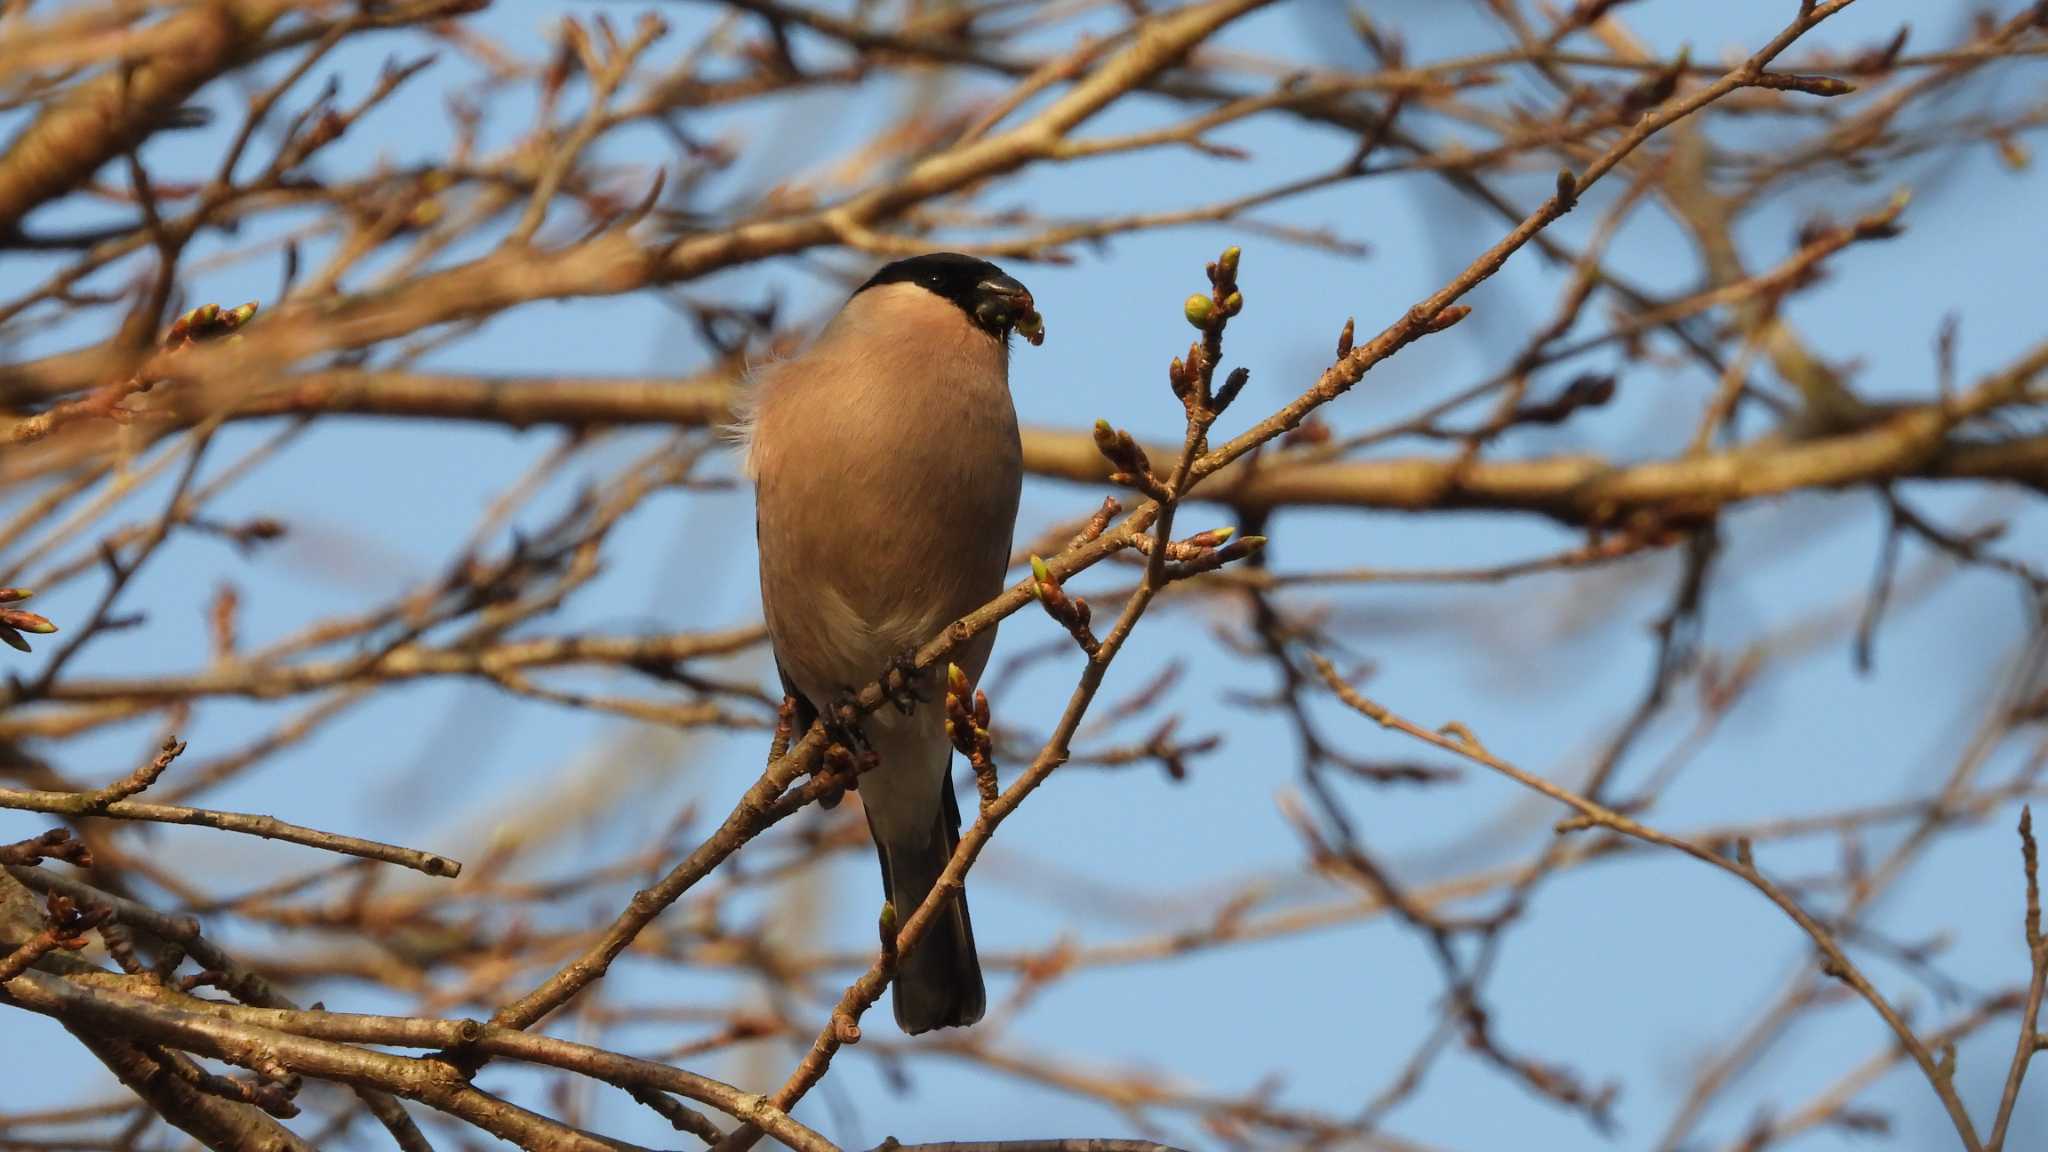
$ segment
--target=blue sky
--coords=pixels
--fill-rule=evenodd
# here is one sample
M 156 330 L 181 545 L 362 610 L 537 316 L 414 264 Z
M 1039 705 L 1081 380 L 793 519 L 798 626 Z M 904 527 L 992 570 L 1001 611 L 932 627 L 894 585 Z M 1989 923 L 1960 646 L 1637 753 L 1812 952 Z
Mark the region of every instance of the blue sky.
M 1013 391 L 1025 423 L 1081 427 L 1099 416 L 1151 436 L 1177 433 L 1163 367 L 1188 339 L 1179 304 L 1221 245 L 1242 242 L 1247 310 L 1231 330 L 1228 359 L 1255 372 L 1226 433 L 1292 396 L 1319 371 L 1347 314 L 1372 331 L 1440 284 L 1505 229 L 1421 176 L 1332 188 L 1269 214 L 1371 244 L 1369 259 L 1347 261 L 1221 226 L 1135 236 L 1064 267 L 1013 267 L 1043 304 L 1050 340 L 1015 357 Z M 1045 947 L 1065 932 L 1094 944 L 1204 921 L 1206 894 L 1305 867 L 1274 798 L 1297 786 L 1292 738 L 1275 716 L 1231 706 L 1225 693 L 1268 689 L 1270 670 L 1219 654 L 1206 612 L 1180 608 L 1146 621 L 1107 690 L 1128 693 L 1176 658 L 1189 666 L 1171 701 L 1189 731 L 1225 730 L 1228 742 L 1177 786 L 1152 771 L 1063 771 L 1003 827 L 971 886 L 984 951 Z M 721 814 L 760 762 L 754 734 L 665 736 L 453 682 L 388 693 L 205 801 L 475 858 L 528 788 L 558 788 L 565 857 L 608 860 L 657 833 L 685 803 Z M 1505 1043 L 1622 1087 L 1618 1147 L 1650 1147 L 1686 1086 L 1693 1060 L 1727 1040 L 1809 954 L 1797 932 L 1750 891 L 1683 859 L 1634 856 L 1552 881 L 1512 936 L 1486 999 Z M 242 589 L 244 644 L 256 647 L 320 616 L 369 606 L 436 573 L 495 494 L 555 443 L 552 433 L 340 421 L 317 429 L 224 497 L 216 514 L 286 518 L 291 538 L 246 560 L 215 539 L 174 539 L 129 593 L 147 626 L 91 646 L 79 674 L 191 669 L 205 658 L 204 594 L 225 578 Z M 1344 1114 L 1385 1085 L 1429 1024 L 1441 986 L 1424 941 L 1384 920 L 1140 967 L 1088 969 L 1053 986 L 1006 1039 L 1027 1050 L 1164 1073 L 1231 1094 L 1278 1074 L 1282 1102 Z M 1857 676 L 1845 637 L 1773 666 L 1652 815 L 1670 829 L 1806 813 L 1915 795 L 1947 772 L 2025 627 L 2018 596 L 2004 583 L 1967 573 L 1894 610 L 1880 639 L 1876 674 Z M 1459 590 L 1384 588 L 1312 594 L 1345 612 L 1352 644 L 1376 663 L 1374 696 L 1425 725 L 1464 720 L 1502 757 L 1570 783 L 1640 690 L 1677 556 L 1656 556 L 1601 573 Z M 1979 145 L 1861 182 L 1815 182 L 1747 222 L 1740 239 L 1753 267 L 1781 260 L 1801 218 L 1867 212 L 1902 184 L 1920 189 L 1900 240 L 1851 250 L 1789 315 L 1823 356 L 1859 364 L 1855 385 L 1872 397 L 1926 396 L 1940 316 L 1956 313 L 1965 381 L 2039 341 L 2042 175 L 2009 171 Z M 747 492 L 653 497 L 615 536 L 603 578 L 542 630 L 650 631 L 725 626 L 757 615 Z M 1859 602 L 1883 528 L 1872 494 L 1857 492 L 1776 500 L 1735 514 L 1703 641 L 1728 656 L 1816 611 Z M 908 1062 L 915 1095 L 895 1097 L 871 1053 L 853 1048 L 832 1073 L 854 1116 L 835 1116 L 821 1093 L 799 1112 L 842 1143 L 1133 1133 L 1130 1121 L 1101 1107 L 926 1055 Z M 2017 848 L 2009 813 L 1944 843 L 1881 905 L 1877 922 L 1895 939 L 1952 935 L 1945 968 L 1973 990 L 2023 979 Z M 1268 117 L 1222 135 L 1256 155 L 1249 165 L 1163 154 L 1034 170 L 992 199 L 1058 213 L 1151 209 L 1222 197 L 1340 161 L 1349 140 Z M 524 308 L 435 356 L 434 365 L 488 372 L 689 373 L 706 354 L 672 309 L 646 295 Z M 1364 840 L 1413 884 L 1529 855 L 1556 814 L 1471 769 L 1455 787 L 1344 790 Z M 1497 369 L 1553 304 L 1557 278 L 1526 254 L 1471 298 L 1473 319 L 1383 365 L 1327 413 L 1340 432 L 1372 429 Z M 1270 531 L 1277 568 L 1499 563 L 1569 545 L 1571 533 L 1524 517 L 1283 514 Z M 1455 1052 L 1390 1128 L 1434 1147 L 1566 1150 L 1604 1145 L 1585 1125 Z M 1648 459 L 1682 444 L 1709 386 L 1695 373 L 1633 368 L 1609 411 L 1505 440 L 1503 455 L 1582 451 Z M 1746 1079 L 1703 1131 L 1731 1139 L 1763 1101 L 1793 1107 L 1886 1042 L 1876 1017 L 1855 1005 L 1826 1009 Z M 896 107 L 870 89 L 785 102 L 772 116 L 703 125 L 762 141 L 728 180 L 734 190 L 830 160 Z M 9 1012 L 0 1024 L 0 1106 L 97 1098 L 105 1085 L 48 1023 Z M 430 157 L 446 140 L 438 101 L 470 74 L 451 58 L 337 147 L 335 170 Z M 1632 27 L 1658 49 L 1709 58 L 1768 37 L 1791 3 L 1631 4 Z M 317 863 L 301 850 L 170 828 L 149 841 L 215 878 L 292 873 Z M 1334 7 L 1301 3 L 1249 19 L 1226 43 L 1342 65 Z M 1495 33 L 1465 5 L 1374 4 L 1421 60 L 1490 48 Z M 866 947 L 878 894 L 864 854 L 837 868 L 807 947 Z M 1697 267 L 1683 236 L 1653 211 L 1616 243 L 1622 269 L 1657 290 L 1686 291 Z M 1961 524 L 2008 516 L 2013 555 L 2048 556 L 2048 515 L 2015 497 L 1927 490 L 1913 497 Z M 829 309 L 837 289 L 789 262 L 729 274 L 684 291 Z M 1864 0 L 1828 27 L 1820 43 L 1867 45 L 1912 17 L 1919 48 L 1947 41 L 1952 22 L 1905 1 Z M 198 756 L 236 748 L 303 704 L 205 703 L 183 731 Z M 626 965 L 604 989 L 615 1001 L 691 1003 L 731 995 L 734 981 Z M 1003 688 L 1001 720 L 1043 731 L 1079 670 L 1072 654 Z M 1898 1147 L 1946 1147 L 1925 1084 L 1901 1071 L 1864 1097 L 1896 1113 Z M 97 781 L 123 773 L 155 731 L 139 724 L 59 747 L 60 764 Z M 1989 1109 L 2011 1040 L 2009 1024 L 1962 1048 L 1962 1085 L 1977 1109 Z M 261 259 L 197 277 L 193 300 L 271 299 L 277 266 Z M 1026 494 L 1019 538 L 1093 507 L 1100 492 L 1036 482 Z M 512 47 L 533 53 L 560 5 L 501 3 L 480 21 Z M 198 176 L 218 156 L 222 128 L 152 142 L 152 168 Z M 1362 756 L 1430 757 L 1362 720 L 1323 710 L 1325 729 Z M 796 1054 L 780 1046 L 702 1068 L 761 1090 L 781 1082 Z M 1044 895 L 1060 876 L 1082 876 L 1119 894 L 1106 910 L 1062 910 Z M 1622 776 L 1639 782 L 1690 723 L 1684 707 L 1656 729 Z M 1829 845 L 1771 847 L 1764 867 L 1790 877 L 1833 864 Z M 994 664 L 1057 633 L 1050 621 L 1025 613 L 1005 625 Z M 604 1093 L 608 1133 L 658 1142 L 658 1121 Z M 346 99 L 371 84 L 384 42 L 335 57 Z M 622 135 L 605 160 L 663 163 L 666 144 L 652 132 Z M 622 435 L 571 472 L 593 479 L 653 442 Z M 54 620 L 82 619 L 98 592 L 86 582 L 37 603 Z M 1937 1006 L 1902 971 L 1873 959 L 1882 986 L 1930 1013 Z M 1144 102 L 1104 118 L 1091 132 L 1159 123 L 1172 109 Z M 0 265 L 0 294 L 34 284 L 46 263 L 14 255 Z M 2048 1139 L 2040 1078 L 2012 1148 Z M 276 429 L 243 425 L 221 435 L 216 469 Z M 349 985 L 325 994 L 330 1007 L 375 1010 L 399 1005 Z M 500 143 L 526 128 L 528 107 L 508 104 L 488 124 Z M 75 344 L 88 333 L 52 331 L 13 349 L 22 356 Z M 2037 90 L 2038 63 L 2004 69 L 2008 97 Z M 1507 188 L 1525 206 L 1548 192 L 1540 172 Z M 231 124 L 236 89 L 218 86 L 201 98 Z M 672 4 L 661 11 L 684 33 L 706 10 Z M 1868 1145 L 1824 1132 L 1798 1146 L 1818 1150 Z M 6 816 L 0 839 L 36 832 L 42 821 Z M 677 1038 L 652 1026 L 630 1036 L 652 1050 Z M 1559 229 L 1581 239 L 1597 213 L 1582 209 Z M 159 506 L 159 486 L 127 504 L 128 519 Z M 1334 900 L 1338 888 L 1302 880 L 1305 899 Z M 758 655 L 733 670 L 770 682 Z M 495 1067 L 486 1088 L 523 1083 Z

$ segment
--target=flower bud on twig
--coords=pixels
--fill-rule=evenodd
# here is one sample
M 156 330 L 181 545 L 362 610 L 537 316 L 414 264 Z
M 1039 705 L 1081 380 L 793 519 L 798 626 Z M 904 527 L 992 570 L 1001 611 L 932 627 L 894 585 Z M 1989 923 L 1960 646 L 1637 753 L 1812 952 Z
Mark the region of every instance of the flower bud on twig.
M 954 748 L 967 757 L 976 779 L 981 810 L 985 814 L 999 797 L 999 782 L 994 761 L 989 705 L 985 693 L 973 690 L 964 673 L 955 665 L 949 665 L 945 706 L 947 735 Z
M 1099 642 L 1090 629 L 1092 611 L 1082 598 L 1068 596 L 1043 559 L 1035 555 L 1030 560 L 1032 571 L 1031 591 L 1052 618 L 1066 628 L 1085 653 L 1092 658 L 1099 648 Z
M 1112 427 L 1106 420 L 1097 420 L 1094 430 L 1095 442 L 1099 450 L 1115 469 L 1110 478 L 1111 482 L 1134 488 L 1155 499 L 1165 497 L 1165 487 L 1152 472 L 1148 456 L 1127 431 Z

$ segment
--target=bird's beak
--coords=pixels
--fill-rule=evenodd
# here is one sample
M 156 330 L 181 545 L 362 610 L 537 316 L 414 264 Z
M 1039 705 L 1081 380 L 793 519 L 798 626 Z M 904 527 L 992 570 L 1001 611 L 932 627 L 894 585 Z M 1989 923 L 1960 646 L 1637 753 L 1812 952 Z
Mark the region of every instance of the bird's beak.
M 976 319 L 984 326 L 992 330 L 1016 330 L 1036 346 L 1044 339 L 1044 324 L 1036 311 L 1032 295 L 1024 285 L 1010 276 L 999 274 L 988 278 L 977 285 Z

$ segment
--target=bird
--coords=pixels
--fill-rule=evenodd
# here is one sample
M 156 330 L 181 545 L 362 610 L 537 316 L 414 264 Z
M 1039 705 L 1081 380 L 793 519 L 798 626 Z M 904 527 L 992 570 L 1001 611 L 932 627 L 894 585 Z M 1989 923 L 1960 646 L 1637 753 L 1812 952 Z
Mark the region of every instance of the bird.
M 887 263 L 861 284 L 801 354 L 754 368 L 741 422 L 746 470 L 754 482 L 762 607 L 783 689 L 793 701 L 798 732 L 892 669 L 908 679 L 905 695 L 857 720 L 845 737 L 875 756 L 856 784 L 880 864 L 886 902 L 905 920 L 926 900 L 958 843 L 960 821 L 943 706 L 933 702 L 936 673 L 915 671 L 909 654 L 1004 588 L 1022 483 L 1021 444 L 1008 373 L 1012 334 L 1040 343 L 1044 329 L 1029 289 L 991 262 L 958 253 L 935 252 Z M 908 1035 L 974 1024 L 984 1013 L 986 996 L 964 890 L 952 897 L 917 943 L 897 959 L 891 999 L 897 1025 Z M 948 658 L 973 683 L 985 667 L 996 635 L 991 626 L 955 648 Z

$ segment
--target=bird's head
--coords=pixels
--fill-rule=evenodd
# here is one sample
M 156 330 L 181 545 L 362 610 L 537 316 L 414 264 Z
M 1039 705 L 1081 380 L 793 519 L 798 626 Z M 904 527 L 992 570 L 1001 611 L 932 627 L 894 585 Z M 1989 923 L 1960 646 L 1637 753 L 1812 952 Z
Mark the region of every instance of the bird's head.
M 1004 340 L 1013 330 L 1037 346 L 1044 340 L 1044 325 L 1029 289 L 992 263 L 963 254 L 940 252 L 895 261 L 881 268 L 855 294 L 898 284 L 926 291 L 955 305 L 977 329 Z

